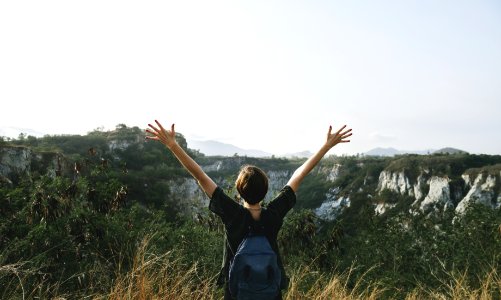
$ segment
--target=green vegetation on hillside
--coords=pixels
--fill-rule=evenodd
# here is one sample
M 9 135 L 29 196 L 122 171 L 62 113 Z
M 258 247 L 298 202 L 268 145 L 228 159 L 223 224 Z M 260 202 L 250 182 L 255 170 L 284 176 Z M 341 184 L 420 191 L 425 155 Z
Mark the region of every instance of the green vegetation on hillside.
M 41 138 L 26 137 L 11 141 L 1 140 L 0 148 L 10 145 L 29 148 L 42 155 L 42 163 L 32 165 L 31 176 L 22 176 L 12 183 L 0 180 L 0 299 L 85 298 L 134 299 L 176 297 L 199 299 L 218 299 L 222 292 L 213 284 L 221 264 L 224 231 L 218 218 L 206 211 L 193 217 L 182 213 L 182 204 L 169 199 L 170 179 L 189 176 L 170 153 L 158 143 L 144 142 L 144 133 L 137 127 L 129 128 L 121 124 L 112 132 L 94 131 L 84 136 L 48 136 Z M 392 158 L 360 157 L 327 157 L 305 181 L 298 193 L 298 205 L 286 218 L 279 237 L 279 243 L 288 272 L 292 277 L 285 299 L 316 298 L 331 299 L 334 294 L 343 299 L 376 298 L 381 299 L 460 298 L 465 297 L 496 299 L 501 297 L 500 275 L 497 270 L 501 269 L 501 208 L 493 209 L 478 205 L 472 205 L 461 219 L 449 212 L 438 218 L 410 214 L 408 208 L 414 199 L 389 191 L 375 192 L 381 171 L 405 171 L 413 181 L 425 169 L 431 174 L 459 178 L 463 174 L 491 174 L 499 181 L 501 156 L 459 154 L 453 155 L 438 154 L 425 156 L 409 155 Z M 223 178 L 235 176 L 240 163 L 256 164 L 268 171 L 292 171 L 304 160 L 266 159 L 235 157 L 228 159 L 207 157 L 188 149 L 193 157 L 205 166 L 222 160 L 226 167 L 210 174 Z M 336 220 L 331 222 L 320 220 L 313 212 L 325 199 L 325 193 L 333 187 L 338 187 L 337 195 L 350 197 L 350 204 Z M 63 159 L 67 168 L 64 172 L 47 175 L 46 171 L 56 152 Z M 395 204 L 394 208 L 382 215 L 375 215 L 374 205 L 378 203 Z M 327 181 L 325 172 L 338 165 L 342 167 L 333 182 Z M 179 134 L 178 141 L 186 149 L 184 137 Z
M 445 176 L 452 178 L 459 177 L 469 169 L 474 168 L 480 168 L 486 166 L 493 165 L 501 163 L 501 156 L 465 154 L 461 153 L 452 155 L 448 154 L 420 155 L 408 155 L 400 156 L 390 162 L 386 169 L 389 171 L 397 171 L 404 170 L 409 177 L 412 183 L 416 182 L 417 176 L 424 171 L 429 172 L 430 175 Z

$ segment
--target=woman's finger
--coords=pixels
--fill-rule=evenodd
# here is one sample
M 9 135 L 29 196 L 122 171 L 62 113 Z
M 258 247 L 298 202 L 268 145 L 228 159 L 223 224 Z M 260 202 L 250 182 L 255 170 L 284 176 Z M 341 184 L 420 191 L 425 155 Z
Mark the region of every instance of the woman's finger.
M 158 120 L 155 120 L 156 123 L 162 131 L 166 131 L 165 130 L 161 124 Z
M 344 131 L 341 131 L 337 134 L 341 135 L 344 135 L 352 131 L 352 129 L 348 129 Z
M 156 136 L 160 133 L 159 132 L 153 131 L 149 129 L 146 129 L 146 132 Z
M 157 136 L 146 136 L 145 139 L 152 140 L 159 140 L 161 139 Z
M 160 130 L 151 124 L 148 124 L 148 126 L 152 128 L 156 133 L 158 133 L 162 130 Z
M 348 129 L 341 133 L 344 133 L 342 134 L 347 133 L 352 131 L 351 127 L 350 129 Z
M 343 125 L 336 133 L 336 135 L 339 135 L 341 131 L 345 128 L 346 128 L 347 125 Z

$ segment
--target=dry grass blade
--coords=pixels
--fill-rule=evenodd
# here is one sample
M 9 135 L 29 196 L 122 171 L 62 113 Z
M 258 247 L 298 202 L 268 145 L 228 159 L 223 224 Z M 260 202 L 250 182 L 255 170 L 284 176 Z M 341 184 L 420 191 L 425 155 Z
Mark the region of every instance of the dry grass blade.
M 430 299 L 437 300 L 451 300 L 449 299 L 458 300 L 496 300 L 501 299 L 501 279 L 495 267 L 481 279 L 482 285 L 476 289 L 471 287 L 468 282 L 467 271 L 460 274 L 450 274 L 450 282 L 442 282 L 445 289 L 445 291 L 430 290 L 423 287 L 422 286 L 416 289 L 411 293 L 407 295 L 406 300 Z
M 363 286 L 361 282 L 364 276 L 361 276 L 354 285 L 354 288 L 349 288 L 349 281 L 354 267 L 351 267 L 346 273 L 333 275 L 329 277 L 323 274 L 313 271 L 308 268 L 297 270 L 292 277 L 287 291 L 284 298 L 287 300 L 300 299 L 308 299 L 325 300 L 338 299 L 343 300 L 366 299 L 379 299 L 384 291 L 376 284 L 370 284 L 364 289 L 360 288 Z M 316 278 L 312 284 L 307 284 L 312 278 Z M 304 286 L 308 287 L 304 291 L 300 288 Z M 371 271 L 369 269 L 364 275 Z
M 133 267 L 128 273 L 119 275 L 107 299 L 192 299 L 214 299 L 214 293 L 216 289 L 213 278 L 204 278 L 200 279 L 198 276 L 197 264 L 187 267 L 177 260 L 173 260 L 170 252 L 159 256 L 146 253 L 148 241 L 144 240 L 135 257 Z

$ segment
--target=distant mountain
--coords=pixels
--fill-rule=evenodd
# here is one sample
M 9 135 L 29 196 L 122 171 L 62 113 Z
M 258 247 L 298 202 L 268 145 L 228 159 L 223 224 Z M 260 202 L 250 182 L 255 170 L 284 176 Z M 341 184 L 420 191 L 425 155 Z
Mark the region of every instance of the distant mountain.
M 365 155 L 370 156 L 393 156 L 401 153 L 402 152 L 394 148 L 384 148 L 378 147 L 365 152 Z
M 393 148 L 383 148 L 379 147 L 370 150 L 364 153 L 365 155 L 370 156 L 392 156 L 406 154 L 415 154 L 424 155 L 434 153 L 435 150 L 431 149 L 425 150 L 400 150 Z
M 287 153 L 282 155 L 278 155 L 278 156 L 288 158 L 308 158 L 313 155 L 313 153 L 307 150 L 304 151 L 292 153 Z
M 448 147 L 442 148 L 438 150 L 431 149 L 425 150 L 399 150 L 391 147 L 389 148 L 375 148 L 368 151 L 363 154 L 370 156 L 392 156 L 406 154 L 417 154 L 421 155 L 434 154 L 465 154 L 469 152 L 454 148 Z
M 203 141 L 192 140 L 188 140 L 188 147 L 199 151 L 204 154 L 208 156 L 232 156 L 236 154 L 240 156 L 259 157 L 271 157 L 272 154 L 260 150 L 250 149 L 243 149 L 233 145 L 211 140 Z
M 468 152 L 458 149 L 450 147 L 446 147 L 441 149 L 440 149 L 433 152 L 433 153 L 450 154 L 467 154 Z
M 307 150 L 299 152 L 290 153 L 282 154 L 275 155 L 275 154 L 255 149 L 243 149 L 234 145 L 220 142 L 212 140 L 201 141 L 195 140 L 188 140 L 188 147 L 199 151 L 204 154 L 208 156 L 233 156 L 236 154 L 240 156 L 257 157 L 270 157 L 274 156 L 286 158 L 308 158 L 314 154 Z

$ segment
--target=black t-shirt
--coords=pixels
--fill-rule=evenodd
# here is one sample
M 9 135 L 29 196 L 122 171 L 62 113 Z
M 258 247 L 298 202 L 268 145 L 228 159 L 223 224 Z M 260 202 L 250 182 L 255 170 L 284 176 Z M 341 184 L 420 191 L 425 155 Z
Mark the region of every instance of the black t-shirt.
M 221 218 L 226 230 L 226 240 L 224 250 L 223 266 L 218 278 L 218 283 L 222 284 L 228 281 L 229 265 L 240 243 L 249 232 L 249 227 L 254 227 L 256 224 L 248 210 L 228 196 L 224 192 L 220 187 L 217 187 L 213 194 L 209 205 L 209 209 Z M 286 285 L 286 280 L 285 272 L 278 248 L 277 239 L 278 233 L 283 223 L 283 219 L 288 212 L 296 203 L 296 196 L 291 187 L 285 186 L 274 199 L 267 204 L 261 211 L 260 219 L 257 223 L 261 225 L 264 229 L 264 233 L 270 243 L 273 250 L 277 253 L 278 263 L 283 275 L 282 286 Z

